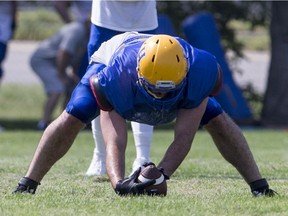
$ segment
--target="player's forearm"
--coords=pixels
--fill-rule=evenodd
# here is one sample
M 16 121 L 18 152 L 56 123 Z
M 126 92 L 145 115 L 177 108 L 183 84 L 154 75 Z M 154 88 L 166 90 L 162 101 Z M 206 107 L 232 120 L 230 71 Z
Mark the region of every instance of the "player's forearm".
M 110 143 L 108 142 L 106 146 L 106 165 L 107 173 L 111 183 L 112 186 L 115 190 L 116 184 L 119 180 L 120 180 L 124 179 L 125 171 L 125 148 L 119 148 L 117 143 Z
M 180 165 L 183 161 L 187 155 L 190 150 L 192 143 L 192 142 L 179 143 L 182 141 L 180 140 L 174 140 L 174 141 L 167 150 L 163 158 L 159 164 L 158 167 L 160 167 L 164 168 L 164 171 L 166 175 L 171 176 Z
M 178 114 L 175 126 L 175 137 L 173 143 L 171 144 L 166 152 L 164 157 L 160 163 L 158 167 L 163 167 L 166 174 L 171 176 L 180 165 L 183 161 L 190 150 L 196 132 L 197 132 L 199 125 L 207 104 L 207 99 L 205 99 L 199 106 L 193 109 L 181 109 Z
M 115 188 L 118 181 L 124 179 L 125 173 L 125 152 L 127 144 L 127 125 L 125 120 L 114 110 L 109 112 L 101 111 L 100 116 L 100 122 L 103 136 L 106 146 L 106 166 L 108 175 L 113 188 Z

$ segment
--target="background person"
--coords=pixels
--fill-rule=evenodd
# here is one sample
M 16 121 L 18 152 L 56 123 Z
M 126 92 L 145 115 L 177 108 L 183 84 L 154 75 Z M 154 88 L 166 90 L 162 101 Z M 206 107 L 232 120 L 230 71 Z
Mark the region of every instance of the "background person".
M 75 21 L 82 22 L 87 20 L 87 14 L 91 14 L 92 0 L 78 1 L 60 1 L 54 0 L 56 1 L 53 1 L 54 8 L 61 18 L 63 22 L 68 23 Z M 86 69 L 89 63 L 87 51 L 87 49 L 83 55 L 81 63 L 79 66 L 78 73 L 77 73 L 80 79 L 82 78 L 86 71 Z
M 0 86 L 4 71 L 3 70 L 3 63 L 7 54 L 8 46 L 9 41 L 12 39 L 16 28 L 17 22 L 17 2 L 15 1 L 0 1 Z M 0 124 L 0 132 L 4 130 L 4 129 Z
M 74 21 L 78 21 L 82 22 L 87 20 L 87 14 L 91 14 L 91 10 L 92 0 L 78 1 L 62 1 L 54 0 L 53 3 L 55 9 L 61 18 L 66 24 L 71 22 Z
M 53 113 L 59 102 L 61 96 L 64 96 L 63 108 L 65 107 L 75 86 L 79 82 L 78 71 L 86 46 L 88 42 L 90 22 L 89 22 L 88 17 L 85 22 L 73 22 L 65 25 L 55 34 L 51 37 L 43 41 L 32 55 L 30 63 L 33 70 L 39 77 L 43 83 L 47 98 L 44 104 L 43 111 L 43 115 L 36 128 L 43 131 L 53 119 Z

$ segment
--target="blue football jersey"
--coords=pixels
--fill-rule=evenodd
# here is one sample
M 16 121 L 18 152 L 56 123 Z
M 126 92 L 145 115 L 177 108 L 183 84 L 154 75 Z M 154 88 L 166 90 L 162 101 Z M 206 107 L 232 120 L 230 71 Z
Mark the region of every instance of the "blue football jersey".
M 97 72 L 98 81 L 105 96 L 117 113 L 127 120 L 154 125 L 162 124 L 170 122 L 174 120 L 179 109 L 191 109 L 197 107 L 212 91 L 215 85 L 217 78 L 217 63 L 215 57 L 205 51 L 194 48 L 184 40 L 177 38 L 183 48 L 188 61 L 188 71 L 186 77 L 184 87 L 179 90 L 172 91 L 166 95 L 164 99 L 157 99 L 147 93 L 138 81 L 137 70 L 137 54 L 143 42 L 138 36 L 124 42 L 114 54 L 110 60 L 108 65 L 101 70 Z

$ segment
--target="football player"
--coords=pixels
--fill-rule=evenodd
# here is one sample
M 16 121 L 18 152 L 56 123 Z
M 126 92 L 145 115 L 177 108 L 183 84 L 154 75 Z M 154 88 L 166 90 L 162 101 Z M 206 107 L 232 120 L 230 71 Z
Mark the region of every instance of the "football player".
M 262 177 L 260 172 L 247 143 L 240 129 L 229 117 L 213 97 L 221 89 L 222 75 L 221 69 L 214 56 L 207 52 L 193 47 L 183 39 L 166 35 L 158 35 L 140 34 L 136 32 L 128 32 L 117 36 L 106 42 L 93 54 L 92 59 L 86 73 L 74 91 L 65 111 L 46 129 L 41 139 L 28 170 L 24 177 L 20 179 L 17 187 L 14 192 L 35 193 L 37 187 L 42 179 L 56 161 L 60 159 L 69 149 L 80 130 L 90 121 L 99 115 L 104 139 L 106 146 L 106 161 L 107 171 L 112 187 L 118 195 L 135 194 L 143 194 L 145 187 L 154 184 L 155 180 L 144 183 L 137 183 L 137 177 L 142 169 L 138 169 L 129 177 L 125 178 L 125 151 L 127 143 L 127 129 L 126 120 L 139 122 L 151 125 L 157 125 L 170 122 L 176 119 L 174 130 L 174 138 L 167 150 L 163 152 L 163 158 L 157 166 L 168 179 L 183 161 L 190 150 L 194 136 L 200 125 L 206 128 L 223 157 L 236 168 L 250 187 L 253 196 L 272 196 L 276 193 L 270 188 L 266 179 Z

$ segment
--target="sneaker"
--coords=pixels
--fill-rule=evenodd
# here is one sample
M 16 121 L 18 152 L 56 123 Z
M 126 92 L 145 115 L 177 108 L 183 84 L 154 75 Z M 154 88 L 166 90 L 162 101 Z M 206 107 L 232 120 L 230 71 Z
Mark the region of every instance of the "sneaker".
M 150 160 L 146 158 L 142 157 L 138 158 L 136 158 L 133 163 L 132 169 L 132 173 L 130 174 L 132 174 L 140 167 L 146 163 L 150 162 Z
M 92 160 L 88 169 L 86 172 L 86 175 L 89 176 L 102 176 L 106 174 L 106 161 L 105 157 L 101 156 L 100 154 L 94 153 Z
M 256 191 L 258 190 L 252 191 L 253 196 L 256 197 L 261 197 L 265 196 L 268 197 L 272 197 L 276 195 L 277 195 L 279 194 L 275 191 L 269 188 L 267 189 L 266 189 L 263 191 Z
M 5 128 L 0 125 L 0 132 L 6 131 L 5 130 Z
M 42 131 L 43 131 L 47 128 L 48 124 L 47 123 L 43 121 L 39 121 L 37 125 L 37 130 Z

